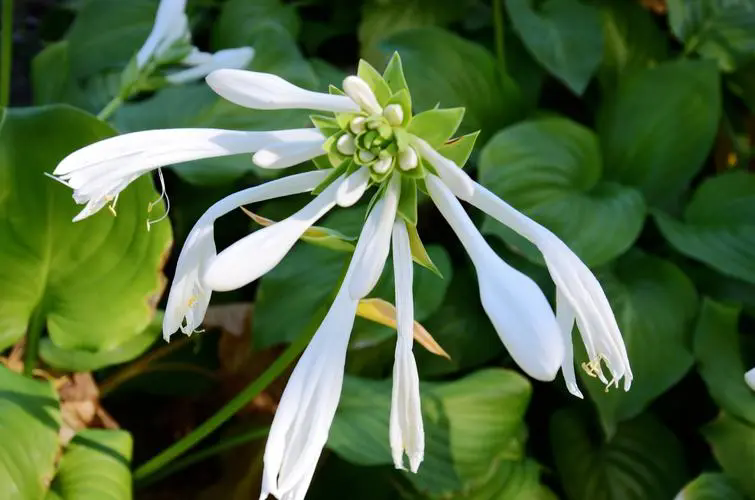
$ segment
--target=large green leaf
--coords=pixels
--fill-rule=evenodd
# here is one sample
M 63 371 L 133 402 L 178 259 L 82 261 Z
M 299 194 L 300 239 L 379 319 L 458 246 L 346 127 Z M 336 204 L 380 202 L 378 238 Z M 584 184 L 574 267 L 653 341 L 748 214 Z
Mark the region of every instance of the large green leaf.
M 755 425 L 746 423 L 725 413 L 717 419 L 703 428 L 703 434 L 713 449 L 713 453 L 725 472 L 750 498 L 755 497 L 755 475 L 753 471 L 755 460 Z
M 132 451 L 132 438 L 128 432 L 120 430 L 86 429 L 78 432 L 67 446 L 58 466 L 58 472 L 51 486 L 51 491 L 48 500 L 56 499 L 69 500 L 132 500 L 132 479 L 129 465 Z
M 648 404 L 680 380 L 693 364 L 693 356 L 689 349 L 692 325 L 697 312 L 698 302 L 696 291 L 692 283 L 674 264 L 659 258 L 634 250 L 616 262 L 614 266 L 598 275 L 611 304 L 625 343 L 634 378 L 630 392 L 614 388 L 606 392 L 602 383 L 581 371 L 582 378 L 598 410 L 603 427 L 610 436 L 618 422 L 635 417 L 643 411 Z
M 651 204 L 669 205 L 700 169 L 709 152 L 717 131 L 720 112 L 720 95 L 718 74 L 714 65 L 703 61 L 682 60 L 661 64 L 657 67 L 637 72 L 621 81 L 615 94 L 605 101 L 598 116 L 598 130 L 604 156 L 605 178 L 640 188 Z
M 639 70 L 651 67 L 668 57 L 668 41 L 666 35 L 658 26 L 652 13 L 637 2 L 606 2 L 601 5 L 605 46 L 603 58 L 598 73 L 598 77 L 604 89 L 613 89 L 625 77 Z
M 0 498 L 8 500 L 25 500 L 42 498 L 48 482 L 54 473 L 54 465 L 59 446 L 58 441 L 58 429 L 60 425 L 60 414 L 57 396 L 50 382 L 34 380 L 15 373 L 0 364 L 0 444 Z
M 686 53 L 696 52 L 706 58 L 715 60 L 724 71 L 732 71 L 745 62 L 755 60 L 755 4 L 747 0 L 669 0 L 667 3 L 669 11 L 669 24 L 675 36 L 684 43 Z
M 147 205 L 158 197 L 148 176 L 143 176 L 120 194 L 116 218 L 106 210 L 75 224 L 70 220 L 81 209 L 72 201 L 70 189 L 46 177 L 69 152 L 114 134 L 110 127 L 85 113 L 66 106 L 51 106 L 10 111 L 0 134 L 0 238 L 0 290 L 0 350 L 23 336 L 32 315 L 42 315 L 53 343 L 61 349 L 111 350 L 142 333 L 155 313 L 153 303 L 162 289 L 163 279 L 160 271 L 171 240 L 171 228 L 167 221 L 152 226 L 151 232 L 146 229 Z M 39 139 L 44 137 L 44 147 L 40 147 Z
M 529 0 L 506 0 L 506 5 L 514 27 L 533 56 L 547 69 L 577 94 L 582 94 L 601 60 L 604 43 L 599 8 L 574 0 L 547 0 L 540 2 Z
M 482 134 L 486 135 L 520 118 L 523 112 L 520 100 L 520 91 L 511 78 L 500 70 L 492 54 L 478 44 L 463 39 L 447 31 L 437 28 L 422 28 L 398 33 L 384 40 L 381 47 L 386 62 L 395 50 L 400 53 L 415 113 L 434 108 L 438 103 L 442 107 L 466 107 L 466 112 L 459 134 L 482 130 Z
M 703 303 L 696 329 L 694 340 L 694 349 L 700 372 L 713 398 L 722 409 L 755 425 L 755 393 L 745 383 L 743 375 L 746 371 L 740 351 L 739 336 L 737 326 L 739 314 L 738 308 L 722 305 L 707 299 Z
M 561 410 L 551 418 L 550 435 L 557 470 L 569 500 L 670 500 L 679 490 L 686 480 L 684 451 L 674 434 L 651 416 L 645 415 L 621 424 L 613 437 L 605 441 L 599 437 L 600 432 L 589 427 L 589 421 L 578 413 L 570 410 Z
M 613 259 L 628 249 L 639 235 L 645 215 L 645 205 L 642 196 L 637 190 L 614 183 L 601 181 L 602 162 L 597 140 L 593 132 L 565 118 L 547 117 L 524 122 L 510 127 L 500 132 L 489 141 L 481 153 L 479 167 L 481 183 L 512 205 L 552 230 L 574 250 L 588 265 L 601 265 Z M 483 226 L 483 231 L 507 238 L 500 223 L 488 217 Z
M 736 488 L 724 474 L 718 473 L 703 473 L 685 486 L 675 498 L 677 500 L 747 500 L 740 490 Z
M 213 43 L 216 48 L 228 48 L 249 45 L 255 47 L 258 56 L 265 52 L 268 44 L 265 35 L 270 28 L 283 30 L 291 37 L 296 37 L 301 24 L 294 5 L 285 4 L 279 0 L 229 0 L 223 4 L 220 15 L 213 29 Z
M 688 256 L 703 262 L 722 273 L 755 284 L 755 175 L 744 171 L 735 171 L 706 179 L 698 188 L 685 210 L 682 222 L 660 211 L 654 213 L 655 219 L 663 235 L 676 250 Z
M 122 69 L 140 48 L 148 36 L 154 22 L 158 3 L 153 0 L 88 0 L 79 11 L 66 37 L 68 41 L 70 62 L 73 78 L 78 79 L 86 78 L 107 69 Z
M 425 457 L 417 475 L 406 476 L 418 489 L 432 496 L 450 495 L 473 486 L 481 487 L 488 481 L 500 479 L 499 474 L 512 474 L 514 479 L 527 471 L 506 472 L 523 458 L 523 418 L 530 397 L 531 389 L 527 380 L 514 372 L 498 369 L 479 371 L 458 381 L 440 384 L 424 383 L 422 387 L 422 407 L 426 444 Z M 373 465 L 392 463 L 388 437 L 389 418 L 391 399 L 391 380 L 373 381 L 348 376 L 344 382 L 343 394 L 329 437 L 328 446 L 345 459 L 358 464 Z M 537 482 L 537 473 L 529 478 Z M 500 461 L 504 468 L 495 469 Z M 502 490 L 508 485 L 507 481 L 500 486 Z M 528 479 L 522 486 L 532 484 Z

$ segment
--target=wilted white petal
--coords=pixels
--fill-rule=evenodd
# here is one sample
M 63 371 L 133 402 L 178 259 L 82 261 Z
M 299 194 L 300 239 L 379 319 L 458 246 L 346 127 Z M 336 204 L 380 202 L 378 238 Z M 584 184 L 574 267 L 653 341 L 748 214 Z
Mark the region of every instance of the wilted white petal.
M 575 313 L 570 303 L 558 288 L 556 291 L 556 306 L 557 310 L 556 317 L 562 336 L 564 348 L 564 355 L 562 363 L 562 372 L 568 391 L 576 397 L 583 398 L 583 395 L 579 389 L 576 378 L 574 363 L 574 359 L 572 337 L 572 332 L 575 321 Z
M 343 89 L 345 94 L 349 97 L 363 109 L 371 114 L 381 114 L 383 110 L 379 104 L 373 92 L 367 83 L 357 76 L 347 76 L 343 82 Z
M 145 42 L 138 52 L 136 58 L 138 67 L 141 68 L 155 55 L 159 57 L 161 51 L 166 49 L 175 41 L 188 33 L 188 25 L 184 11 L 186 0 L 161 0 L 157 10 L 155 22 L 151 31 Z
M 393 373 L 393 381 L 389 436 L 394 466 L 403 470 L 403 456 L 405 451 L 409 459 L 410 469 L 416 473 L 424 456 L 424 435 L 419 387 L 419 378 L 416 363 L 412 351 L 414 322 L 412 289 L 413 273 L 411 252 L 408 234 L 404 220 L 394 222 L 393 233 L 393 254 L 395 285 L 395 295 L 397 315 L 397 340 Z
M 236 104 L 250 108 L 268 110 L 297 108 L 336 112 L 359 112 L 359 106 L 346 96 L 333 95 L 309 91 L 296 86 L 273 74 L 233 69 L 221 69 L 213 72 L 207 76 L 206 81 L 214 91 L 224 98 Z
M 362 167 L 350 175 L 342 182 L 337 191 L 336 196 L 336 203 L 342 207 L 349 207 L 356 203 L 364 193 L 369 185 L 370 177 L 368 167 Z
M 519 212 L 479 184 L 475 183 L 473 194 L 468 196 L 463 190 L 455 191 L 459 197 L 465 199 L 497 220 L 520 234 L 537 246 L 543 255 L 550 273 L 558 289 L 571 305 L 576 316 L 576 321 L 590 360 L 585 366 L 588 373 L 597 377 L 609 385 L 618 384 L 620 379 L 624 377 L 624 389 L 629 390 L 633 377 L 623 340 L 609 303 L 598 281 L 589 269 L 560 239 L 547 229 Z M 602 373 L 601 362 L 605 363 L 611 373 L 612 379 L 607 381 Z
M 225 49 L 208 55 L 210 59 L 206 59 L 199 55 L 204 53 L 192 53 L 180 62 L 194 67 L 167 74 L 165 78 L 169 83 L 177 85 L 198 80 L 206 76 L 213 71 L 226 68 L 235 69 L 239 69 L 246 68 L 252 60 L 254 55 L 254 50 L 250 47 L 238 47 L 240 48 Z
M 411 136 L 411 143 L 416 149 L 417 153 L 433 166 L 442 180 L 457 196 L 462 197 L 461 194 L 467 196 L 471 196 L 474 191 L 474 181 L 459 166 L 436 151 L 432 146 L 422 139 L 416 136 Z
M 163 323 L 163 335 L 166 340 L 179 329 L 189 335 L 198 328 L 203 319 L 210 300 L 211 290 L 201 279 L 203 272 L 216 253 L 213 226 L 215 220 L 242 205 L 313 190 L 330 173 L 324 169 L 290 176 L 282 178 L 240 191 L 220 200 L 210 207 L 199 219 L 190 232 L 179 255 L 173 280 L 168 297 Z
M 279 263 L 305 231 L 330 210 L 335 204 L 336 193 L 343 177 L 330 184 L 330 185 L 299 211 L 284 220 L 258 230 L 236 242 L 218 254 L 209 266 L 204 275 L 204 280 L 214 291 L 226 291 L 240 288 L 264 275 Z
M 274 169 L 280 169 L 285 168 L 299 164 L 326 153 L 323 149 L 325 138 L 317 129 L 307 129 L 309 137 L 302 137 L 297 141 L 291 141 L 272 144 L 257 151 L 253 157 L 253 162 L 257 165 L 263 168 Z
M 745 375 L 745 381 L 750 388 L 754 391 L 755 391 L 755 367 L 746 372 Z
M 523 370 L 535 379 L 546 381 L 554 379 L 561 365 L 564 355 L 564 348 L 561 334 L 553 312 L 541 290 L 533 280 L 504 262 L 487 244 L 459 202 L 439 178 L 431 174 L 426 177 L 426 185 L 433 200 L 460 240 L 472 260 L 477 274 L 482 305 L 511 356 Z
M 288 142 L 298 142 L 301 138 L 310 139 L 314 129 L 300 129 L 260 132 L 237 131 L 217 129 L 190 129 L 186 128 L 142 131 L 112 137 L 87 146 L 70 154 L 59 163 L 53 173 L 59 179 L 74 190 L 74 201 L 88 205 L 76 220 L 93 214 L 113 198 L 131 182 L 144 173 L 162 166 L 193 160 L 251 152 L 272 144 Z
M 400 187 L 400 176 L 394 174 L 384 195 L 374 206 L 367 218 L 363 231 L 365 239 L 371 243 L 355 250 L 353 260 L 354 271 L 349 284 L 349 291 L 352 299 L 359 300 L 367 296 L 376 284 L 383 270 L 390 248 L 390 237 L 397 210 Z

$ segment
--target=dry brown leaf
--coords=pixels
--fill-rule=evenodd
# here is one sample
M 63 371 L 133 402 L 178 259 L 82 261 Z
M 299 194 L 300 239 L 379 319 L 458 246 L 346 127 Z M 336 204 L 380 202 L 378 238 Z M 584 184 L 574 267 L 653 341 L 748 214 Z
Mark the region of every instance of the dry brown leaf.
M 377 298 L 371 298 L 369 299 L 362 299 L 359 303 L 357 311 L 358 316 L 394 329 L 396 328 L 396 311 L 394 306 L 390 302 Z M 414 330 L 413 332 L 414 340 L 430 352 L 436 355 L 446 358 L 450 360 L 451 358 L 448 354 L 422 325 L 418 322 L 414 320 Z

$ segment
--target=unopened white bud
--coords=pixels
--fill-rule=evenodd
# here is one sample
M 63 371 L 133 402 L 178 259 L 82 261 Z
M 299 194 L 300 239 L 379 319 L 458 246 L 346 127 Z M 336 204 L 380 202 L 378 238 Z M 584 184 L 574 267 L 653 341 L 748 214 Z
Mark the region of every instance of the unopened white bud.
M 369 85 L 363 80 L 357 76 L 352 75 L 344 79 L 343 85 L 343 89 L 347 96 L 351 98 L 355 103 L 370 114 L 382 114 L 382 109 Z
M 366 119 L 362 116 L 358 116 L 351 120 L 349 126 L 350 130 L 355 134 L 359 134 L 365 130 L 365 123 Z
M 391 126 L 399 126 L 403 121 L 404 115 L 402 107 L 398 104 L 390 104 L 383 109 L 383 115 Z
M 358 156 L 361 161 L 366 163 L 371 161 L 375 159 L 375 155 L 369 151 L 359 151 Z
M 407 171 L 416 168 L 418 164 L 418 156 L 416 152 L 412 147 L 408 147 L 405 151 L 399 152 L 398 157 L 398 161 L 399 165 L 402 170 Z
M 394 158 L 390 156 L 380 158 L 374 165 L 373 168 L 376 173 L 381 174 L 386 173 L 390 169 L 393 159 Z
M 338 138 L 336 145 L 336 149 L 342 154 L 347 155 L 353 155 L 356 150 L 354 139 L 350 134 L 344 134 Z

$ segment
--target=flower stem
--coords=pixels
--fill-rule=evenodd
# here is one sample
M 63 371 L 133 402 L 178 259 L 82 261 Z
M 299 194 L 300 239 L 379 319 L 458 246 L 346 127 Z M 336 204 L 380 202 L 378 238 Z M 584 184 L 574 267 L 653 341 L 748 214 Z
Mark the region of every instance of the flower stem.
M 2 19 L 0 47 L 0 107 L 7 107 L 9 103 L 12 60 L 12 42 L 13 0 L 3 0 L 2 11 Z
M 124 100 L 123 96 L 120 94 L 114 97 L 102 110 L 98 113 L 97 118 L 103 121 L 107 121 L 122 104 L 123 104 Z
M 36 365 L 40 339 L 45 326 L 45 318 L 42 307 L 38 306 L 34 311 L 30 319 L 26 337 L 24 352 L 24 366 L 23 373 L 27 376 L 31 376 Z
M 212 446 L 206 448 L 179 460 L 175 461 L 160 471 L 147 477 L 146 479 L 137 483 L 137 487 L 144 487 L 188 467 L 220 453 L 263 437 L 268 433 L 269 427 L 255 428 L 223 440 Z
M 505 71 L 506 67 L 504 47 L 504 20 L 503 11 L 501 3 L 502 0 L 493 0 L 493 14 L 495 30 L 495 38 L 496 54 L 501 70 Z
M 136 469 L 133 477 L 136 482 L 142 483 L 162 469 L 217 429 L 258 395 L 288 367 L 291 362 L 304 350 L 314 333 L 314 329 L 308 328 L 293 342 L 286 349 L 258 378 L 253 381 L 215 414 L 187 435 Z

